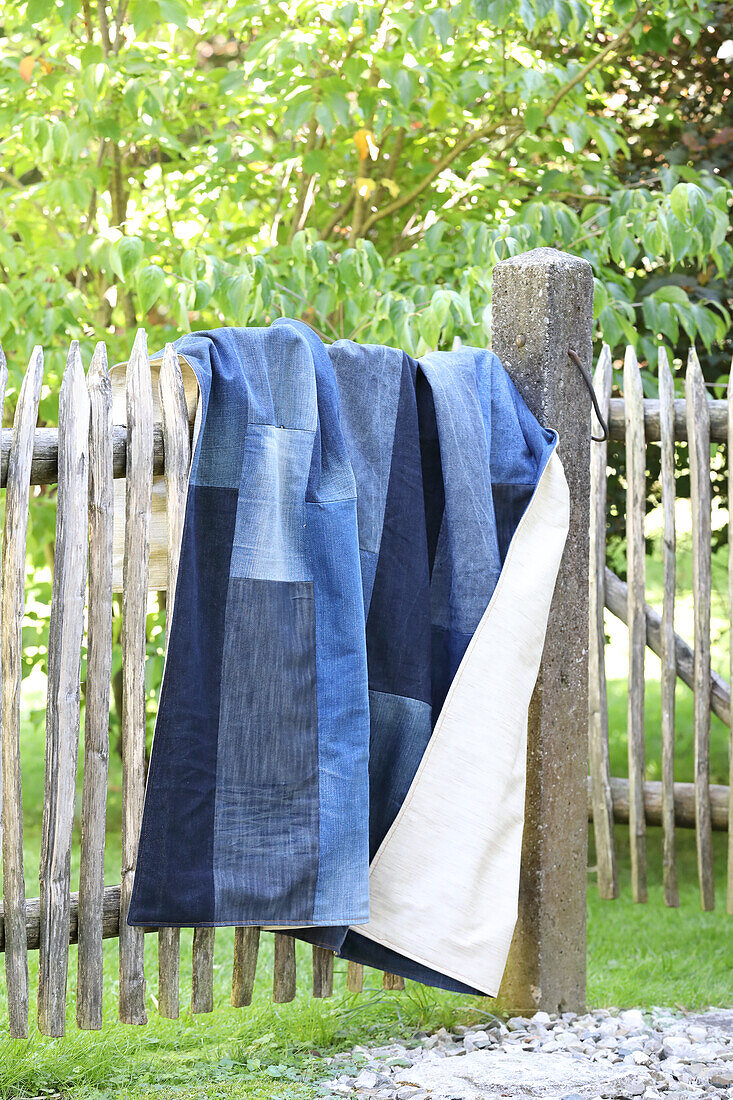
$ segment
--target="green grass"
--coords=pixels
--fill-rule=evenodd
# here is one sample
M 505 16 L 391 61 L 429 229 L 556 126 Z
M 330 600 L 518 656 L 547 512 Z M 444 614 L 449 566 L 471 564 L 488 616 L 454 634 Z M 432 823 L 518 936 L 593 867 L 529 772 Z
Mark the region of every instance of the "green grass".
M 309 997 L 309 947 L 298 944 L 298 996 L 290 1006 L 271 1004 L 272 937 L 264 933 L 253 1006 L 238 1011 L 228 1006 L 234 933 L 217 929 L 215 960 L 215 1011 L 194 1017 L 189 1010 L 191 983 L 191 932 L 182 933 L 181 994 L 182 1016 L 177 1022 L 160 1019 L 155 1008 L 157 937 L 146 936 L 149 1025 L 129 1028 L 116 1021 L 117 942 L 105 944 L 105 1020 L 102 1032 L 80 1033 L 73 1019 L 77 948 L 70 951 L 68 1028 L 65 1040 L 40 1037 L 34 1025 L 35 1003 L 31 1005 L 31 1037 L 26 1041 L 0 1040 L 0 1099 L 60 1093 L 72 1100 L 88 1097 L 143 1098 L 223 1098 L 299 1100 L 317 1095 L 326 1072 L 321 1058 L 338 1050 L 399 1036 L 409 1041 L 416 1031 L 480 1020 L 502 1008 L 493 1001 L 447 994 L 409 983 L 405 994 L 383 992 L 380 975 L 367 971 L 364 995 L 348 995 L 344 989 L 345 963 L 336 960 L 336 996 L 322 1002 Z M 661 840 L 658 828 L 648 830 L 649 900 L 645 906 L 631 902 L 627 828 L 616 828 L 621 896 L 613 902 L 601 901 L 596 889 L 591 835 L 588 901 L 588 1004 L 595 1007 L 733 1005 L 733 919 L 725 914 L 725 834 L 714 835 L 717 908 L 708 914 L 700 911 L 693 834 L 682 829 L 677 833 L 681 908 L 665 909 L 661 889 Z M 25 855 L 28 894 L 36 893 L 43 791 L 43 683 L 36 678 L 25 685 L 23 744 Z M 610 747 L 613 775 L 626 775 L 626 630 L 609 621 L 611 644 L 608 655 Z M 647 776 L 659 779 L 659 666 L 654 656 L 647 654 Z M 724 674 L 728 664 L 727 613 L 722 555 L 714 559 L 714 666 Z M 120 763 L 115 756 L 111 761 L 106 882 L 119 882 Z M 692 694 L 680 684 L 678 695 L 676 776 L 681 780 L 692 779 Z M 678 630 L 690 639 L 689 551 L 683 536 L 680 549 Z M 727 729 L 714 719 L 711 740 L 712 778 L 727 783 Z M 657 554 L 648 560 L 648 600 L 660 607 L 661 574 Z M 78 883 L 78 832 L 72 862 L 72 885 Z M 0 988 L 0 1021 L 7 1019 L 4 986 Z M 36 985 L 37 955 L 30 957 L 32 991 Z

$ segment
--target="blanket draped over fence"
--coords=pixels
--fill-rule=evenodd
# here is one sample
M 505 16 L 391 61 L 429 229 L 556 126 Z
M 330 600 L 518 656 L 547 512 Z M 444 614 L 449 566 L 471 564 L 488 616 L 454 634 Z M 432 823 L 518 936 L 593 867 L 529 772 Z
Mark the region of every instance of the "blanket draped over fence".
M 266 329 L 223 329 L 185 335 L 174 346 L 198 381 L 199 404 L 175 601 L 149 773 L 129 922 L 141 926 L 257 925 L 284 930 L 371 966 L 456 991 L 497 994 L 516 918 L 525 782 L 527 709 L 539 666 L 552 593 L 568 527 L 568 492 L 553 433 L 537 423 L 494 354 L 470 348 L 413 359 L 396 349 L 340 341 L 328 347 L 303 323 L 281 319 Z

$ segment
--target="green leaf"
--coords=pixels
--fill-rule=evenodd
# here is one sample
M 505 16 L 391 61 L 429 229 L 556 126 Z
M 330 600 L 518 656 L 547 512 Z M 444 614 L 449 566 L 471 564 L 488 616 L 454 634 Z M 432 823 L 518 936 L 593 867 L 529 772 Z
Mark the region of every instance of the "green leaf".
M 165 274 L 157 265 L 148 265 L 139 272 L 136 278 L 136 287 L 141 313 L 144 317 L 161 296 L 165 287 Z
M 334 17 L 343 27 L 347 29 L 351 27 L 357 18 L 359 7 L 358 3 L 355 2 L 339 3 L 334 10 Z
M 8 287 L 4 284 L 0 284 L 0 334 L 4 333 L 10 326 L 15 313 L 13 297 Z
M 669 284 L 660 288 L 654 292 L 654 297 L 656 301 L 679 305 L 685 307 L 689 307 L 689 298 L 686 292 L 680 286 L 673 284 Z
M 404 107 L 408 107 L 412 101 L 416 84 L 416 79 L 413 73 L 405 68 L 399 68 L 396 74 L 395 81 L 396 88 L 401 102 Z
M 544 122 L 545 118 L 544 112 L 542 108 L 536 104 L 532 104 L 524 111 L 524 123 L 528 132 L 535 133 Z
M 688 207 L 688 192 L 686 184 L 680 183 L 675 186 L 670 195 L 670 204 L 672 211 L 679 222 L 685 223 L 687 219 Z
M 443 8 L 438 8 L 429 14 L 430 23 L 436 35 L 440 40 L 442 45 L 446 46 L 453 33 L 453 27 L 447 11 Z
M 137 266 L 143 254 L 143 243 L 140 238 L 132 237 L 122 237 L 110 247 L 110 260 L 112 269 L 123 282 L 127 282 L 129 276 Z
M 428 23 L 428 19 L 425 14 L 421 14 L 411 25 L 408 34 L 409 39 L 418 50 L 422 49 L 426 38 Z

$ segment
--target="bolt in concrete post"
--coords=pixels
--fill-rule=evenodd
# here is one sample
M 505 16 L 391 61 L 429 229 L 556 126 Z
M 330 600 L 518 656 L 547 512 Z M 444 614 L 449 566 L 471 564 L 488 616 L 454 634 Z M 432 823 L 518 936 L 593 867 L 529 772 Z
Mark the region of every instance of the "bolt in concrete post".
M 575 350 L 586 368 L 591 371 L 593 280 L 589 262 L 551 248 L 539 248 L 497 264 L 493 272 L 492 345 L 533 413 L 543 425 L 558 430 L 559 450 L 570 489 L 570 529 L 552 605 L 540 673 L 529 712 L 526 809 L 517 925 L 500 994 L 503 1003 L 517 1013 L 584 1011 L 586 988 L 586 923 L 588 682 L 589 496 L 590 398 L 580 372 L 568 356 L 568 349 Z

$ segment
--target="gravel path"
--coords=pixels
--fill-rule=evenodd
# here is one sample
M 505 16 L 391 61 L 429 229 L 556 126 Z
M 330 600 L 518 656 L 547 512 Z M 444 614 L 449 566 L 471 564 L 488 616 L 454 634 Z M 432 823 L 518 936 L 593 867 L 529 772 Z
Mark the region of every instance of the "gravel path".
M 617 1013 L 601 1010 L 579 1016 L 569 1013 L 554 1017 L 540 1011 L 531 1018 L 511 1018 L 506 1023 L 491 1019 L 483 1026 L 456 1029 L 375 1048 L 357 1047 L 330 1060 L 333 1078 L 325 1084 L 326 1095 L 366 1100 L 485 1100 L 499 1096 L 519 1100 L 541 1097 L 551 1100 L 616 1100 L 639 1097 L 643 1100 L 678 1100 L 702 1096 L 733 1100 L 733 1008 L 689 1016 L 657 1008 L 645 1013 L 637 1009 Z

